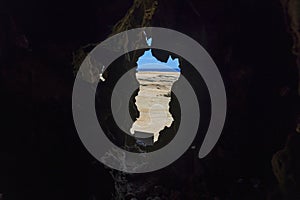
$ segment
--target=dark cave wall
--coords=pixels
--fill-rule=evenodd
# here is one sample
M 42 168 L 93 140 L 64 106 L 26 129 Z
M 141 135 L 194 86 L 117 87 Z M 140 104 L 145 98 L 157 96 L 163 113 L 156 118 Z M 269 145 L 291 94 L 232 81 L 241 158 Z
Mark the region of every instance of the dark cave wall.
M 189 152 L 178 162 L 153 177 L 164 176 L 173 177 L 175 173 L 182 175 L 173 179 L 170 193 L 173 197 L 191 199 L 201 192 L 207 199 L 215 197 L 237 199 L 256 198 L 261 199 L 271 193 L 269 188 L 277 184 L 273 175 L 270 162 L 273 154 L 283 147 L 288 134 L 294 130 L 299 100 L 297 96 L 298 82 L 298 73 L 296 65 L 296 55 L 299 63 L 299 54 L 292 55 L 292 45 L 300 39 L 295 38 L 297 28 L 291 28 L 293 36 L 288 32 L 289 22 L 296 25 L 298 20 L 289 1 L 283 1 L 284 9 L 279 1 L 267 1 L 251 0 L 244 1 L 230 0 L 224 1 L 214 0 L 192 1 L 160 0 L 150 24 L 178 30 L 192 37 L 205 47 L 218 66 L 225 82 L 228 98 L 228 116 L 222 137 L 215 149 L 205 160 L 193 160 L 193 151 Z M 110 33 L 114 26 L 127 12 L 134 1 L 108 1 L 104 2 L 89 0 L 84 2 L 64 1 L 47 1 L 43 2 L 29 1 L 20 2 L 16 1 L 2 1 L 0 25 L 1 101 L 3 107 L 2 116 L 7 120 L 0 135 L 1 153 L 0 193 L 4 193 L 7 199 L 41 199 L 80 199 L 110 197 L 113 190 L 113 183 L 108 172 L 87 153 L 77 136 L 72 122 L 71 97 L 73 78 L 72 53 L 85 44 L 103 41 Z M 250 179 L 258 180 L 263 187 L 253 191 Z M 168 188 L 168 180 L 163 180 L 164 187 Z M 235 182 L 243 177 L 242 183 Z M 183 172 L 189 172 L 194 169 L 192 174 Z
M 292 51 L 297 57 L 297 62 L 299 75 L 300 77 L 300 58 L 299 60 L 300 54 L 300 1 L 298 0 L 281 0 L 282 6 L 283 9 L 286 22 L 287 28 L 293 38 L 293 42 Z M 298 93 L 300 96 L 300 78 L 297 80 L 299 81 L 298 88 Z

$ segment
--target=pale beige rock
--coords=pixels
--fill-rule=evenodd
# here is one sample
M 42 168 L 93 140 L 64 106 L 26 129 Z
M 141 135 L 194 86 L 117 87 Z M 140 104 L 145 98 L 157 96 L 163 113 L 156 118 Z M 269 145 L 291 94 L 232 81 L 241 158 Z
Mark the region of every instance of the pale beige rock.
M 133 124 L 130 131 L 133 135 L 135 131 L 150 133 L 154 135 L 154 142 L 158 141 L 159 132 L 166 127 L 170 127 L 174 120 L 169 110 L 169 103 L 171 99 L 171 89 L 174 82 L 177 81 L 180 75 L 180 72 L 140 72 L 142 71 L 136 73 L 136 77 L 140 85 L 138 95 L 135 97 L 136 103 L 135 103 L 139 112 L 139 116 Z

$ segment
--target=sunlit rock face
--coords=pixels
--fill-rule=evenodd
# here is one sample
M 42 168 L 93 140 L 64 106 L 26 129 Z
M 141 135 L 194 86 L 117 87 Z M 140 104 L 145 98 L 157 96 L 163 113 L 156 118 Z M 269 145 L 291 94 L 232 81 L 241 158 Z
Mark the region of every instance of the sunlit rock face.
M 178 59 L 174 59 L 169 58 L 168 62 L 164 63 L 157 60 L 152 56 L 151 50 L 146 52 L 143 56 L 139 58 L 138 62 L 138 66 L 137 70 L 136 77 L 139 83 L 139 91 L 137 96 L 135 97 L 136 103 L 135 103 L 139 112 L 139 116 L 133 124 L 130 131 L 133 135 L 136 132 L 141 132 L 153 134 L 154 142 L 158 141 L 159 133 L 166 127 L 170 127 L 174 120 L 169 110 L 169 104 L 171 100 L 171 90 L 174 83 L 179 79 L 180 75 L 180 70 L 178 66 Z

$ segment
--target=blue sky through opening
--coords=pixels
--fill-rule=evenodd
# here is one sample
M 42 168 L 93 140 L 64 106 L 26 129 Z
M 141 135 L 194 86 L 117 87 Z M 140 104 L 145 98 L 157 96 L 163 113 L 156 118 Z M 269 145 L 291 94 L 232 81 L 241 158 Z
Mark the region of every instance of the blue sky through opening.
M 156 59 L 153 55 L 151 49 L 147 51 L 138 59 L 137 64 L 137 71 L 152 71 L 171 72 L 180 72 L 179 63 L 179 62 L 178 58 L 172 59 L 170 55 L 167 61 L 168 62 L 162 62 Z M 151 44 L 152 40 L 150 43 Z

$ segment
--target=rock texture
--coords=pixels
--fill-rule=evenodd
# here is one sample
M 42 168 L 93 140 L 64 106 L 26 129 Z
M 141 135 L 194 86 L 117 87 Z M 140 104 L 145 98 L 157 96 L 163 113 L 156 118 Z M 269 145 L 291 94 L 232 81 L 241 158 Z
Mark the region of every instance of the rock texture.
M 159 132 L 166 127 L 170 127 L 174 119 L 169 111 L 169 103 L 171 99 L 171 89 L 174 82 L 177 81 L 180 75 L 180 72 L 149 72 L 141 71 L 136 73 L 136 77 L 140 85 L 138 94 L 135 99 L 136 99 L 136 105 L 138 109 L 140 114 L 136 121 L 134 122 L 130 131 L 133 135 L 136 131 L 148 133 L 152 133 L 154 137 L 154 142 L 158 141 Z
M 285 199 L 292 200 L 300 198 L 300 194 L 299 190 L 300 184 L 300 176 L 299 172 L 300 168 L 300 163 L 298 155 L 300 146 L 300 133 L 295 133 L 290 135 L 284 148 L 276 153 L 273 157 L 272 162 L 273 171 L 279 183 L 279 187 L 281 192 Z
M 297 57 L 297 61 L 299 76 L 300 74 L 300 1 L 298 0 L 281 0 L 281 2 L 283 7 L 287 25 L 288 25 L 289 32 L 290 32 L 293 38 L 293 46 L 292 50 L 293 52 Z M 300 97 L 300 79 L 298 79 L 298 94 Z

